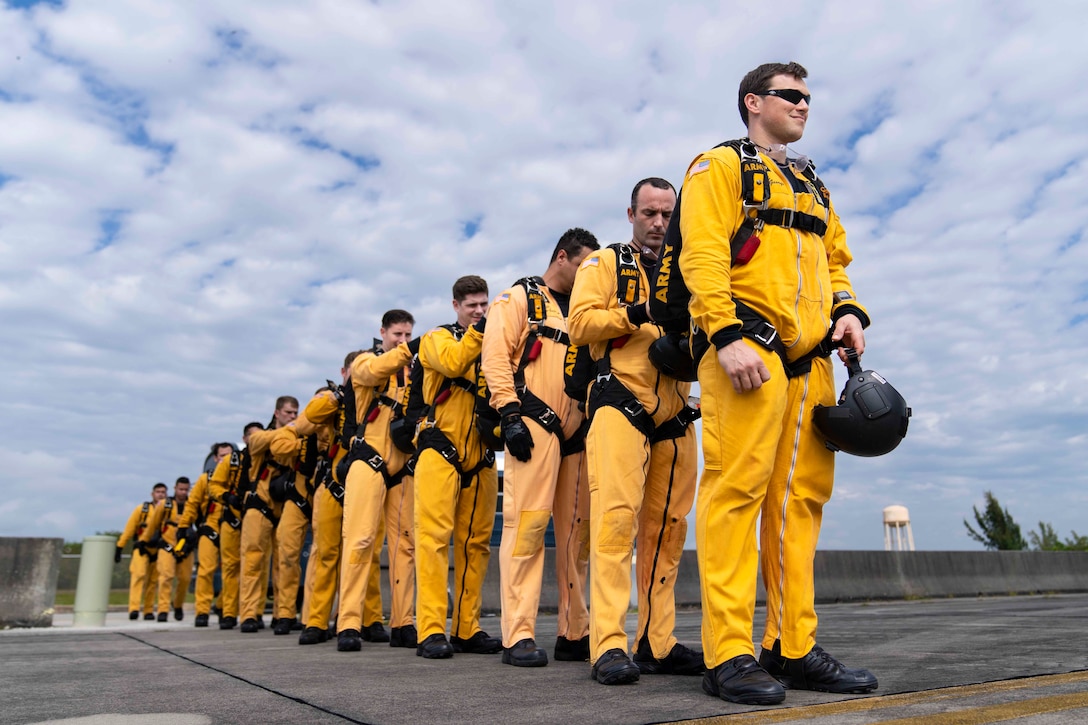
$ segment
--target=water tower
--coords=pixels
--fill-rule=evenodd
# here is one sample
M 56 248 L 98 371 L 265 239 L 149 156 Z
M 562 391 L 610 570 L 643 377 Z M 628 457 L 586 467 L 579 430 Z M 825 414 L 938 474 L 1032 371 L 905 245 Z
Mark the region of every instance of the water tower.
M 900 505 L 891 505 L 883 508 L 884 534 L 885 551 L 915 551 L 915 546 L 907 507 Z

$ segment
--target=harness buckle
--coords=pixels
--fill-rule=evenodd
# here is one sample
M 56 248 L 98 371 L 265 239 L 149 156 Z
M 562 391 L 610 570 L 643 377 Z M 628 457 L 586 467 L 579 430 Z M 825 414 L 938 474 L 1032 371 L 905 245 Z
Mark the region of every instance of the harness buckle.
M 372 469 L 377 470 L 385 463 L 382 457 L 379 453 L 374 453 L 373 455 L 366 459 L 366 462 Z
M 781 226 L 788 228 L 793 228 L 796 213 L 794 209 L 782 209 L 783 219 Z
M 596 383 L 607 382 L 612 379 L 612 374 L 610 371 L 609 373 L 599 374 L 596 377 Z
M 557 413 L 549 407 L 541 414 L 539 422 L 546 428 L 552 425 L 557 419 Z
M 762 322 L 762 329 L 751 331 L 752 338 L 766 347 L 770 348 L 777 336 L 777 331 L 774 326 L 766 322 Z

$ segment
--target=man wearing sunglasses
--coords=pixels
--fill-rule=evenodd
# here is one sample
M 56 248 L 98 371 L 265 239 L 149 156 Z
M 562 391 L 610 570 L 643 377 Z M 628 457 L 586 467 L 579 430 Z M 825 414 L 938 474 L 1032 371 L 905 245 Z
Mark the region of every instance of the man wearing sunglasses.
M 797 63 L 769 63 L 748 72 L 740 84 L 737 104 L 749 138 L 702 153 L 690 165 L 682 191 L 679 226 L 683 242 L 679 265 L 692 296 L 689 305 L 692 320 L 714 346 L 699 362 L 705 467 L 698 493 L 696 531 L 703 606 L 704 690 L 711 695 L 746 704 L 781 703 L 788 688 L 847 693 L 875 690 L 877 679 L 867 670 L 846 668 L 816 644 L 813 561 L 824 506 L 832 492 L 834 456 L 812 425 L 813 406 L 836 404 L 829 340 L 863 352 L 867 314 L 857 303 L 845 269 L 851 260 L 844 233 L 826 190 L 806 161 L 787 158 L 786 145 L 800 140 L 808 120 L 810 93 L 804 81 L 808 72 Z M 752 635 L 758 561 L 768 597 L 760 661 L 755 660 Z M 757 554 L 756 520 L 762 516 Z

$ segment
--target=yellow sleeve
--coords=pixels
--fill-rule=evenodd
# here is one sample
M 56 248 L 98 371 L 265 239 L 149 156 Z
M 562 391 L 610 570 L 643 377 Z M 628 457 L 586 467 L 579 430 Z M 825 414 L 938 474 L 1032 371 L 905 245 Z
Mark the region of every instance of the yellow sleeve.
M 846 235 L 839 218 L 829 201 L 829 225 L 823 239 L 827 255 L 829 273 L 831 281 L 832 294 L 846 292 L 850 299 L 844 300 L 834 298 L 831 318 L 836 319 L 841 315 L 849 312 L 860 311 L 859 318 L 866 327 L 869 322 L 868 314 L 864 307 L 857 302 L 850 280 L 846 273 L 846 268 L 852 260 L 852 255 L 846 243 Z
M 142 515 L 142 504 L 136 507 L 130 515 L 123 531 L 117 542 L 117 546 L 123 548 L 128 542 L 134 538 Z
M 209 495 L 213 500 L 221 502 L 230 485 L 230 478 L 231 454 L 223 458 L 216 466 L 209 479 Z
M 689 308 L 694 323 L 710 337 L 723 330 L 739 331 L 741 326 L 732 297 L 730 243 L 743 220 L 741 196 L 739 157 L 730 148 L 727 153 L 709 153 L 695 159 L 689 168 L 681 193 L 681 216 L 680 227 L 683 244 L 680 255 L 679 266 L 691 295 Z M 710 162 L 706 167 L 701 167 L 699 161 Z
M 515 387 L 514 374 L 527 338 L 528 328 L 527 298 L 524 288 L 516 286 L 505 291 L 496 298 L 489 307 L 488 320 L 482 342 L 482 370 L 491 394 L 491 406 L 497 410 L 511 403 L 518 403 L 519 399 Z
M 297 455 L 301 447 L 301 442 L 295 426 L 291 424 L 273 431 L 268 448 L 271 453 L 277 460 L 281 460 L 291 458 Z
M 249 440 L 247 446 L 249 448 L 251 459 L 267 451 L 278 429 L 268 429 L 266 430 L 253 430 L 250 434 Z
M 375 387 L 384 385 L 389 378 L 410 363 L 413 356 L 406 344 L 402 343 L 392 350 L 379 355 L 359 355 L 352 364 L 351 373 L 352 384 L 367 387 Z
M 316 427 L 324 424 L 334 419 L 339 411 L 339 403 L 332 392 L 325 390 L 315 395 L 307 404 L 302 414 Z
M 205 510 L 208 499 L 208 473 L 202 473 L 195 484 L 194 484 L 182 513 L 177 524 L 179 529 L 188 528 L 194 524 L 199 513 Z
M 165 501 L 158 501 L 149 513 L 147 524 L 140 538 L 141 541 L 148 542 L 159 535 L 165 518 Z
M 420 356 L 426 365 L 441 375 L 448 378 L 462 377 L 470 372 L 481 352 L 483 335 L 475 328 L 470 326 L 460 341 L 455 340 L 452 333 L 444 328 L 437 328 L 424 335 L 421 341 Z
M 581 345 L 603 342 L 635 332 L 638 328 L 630 322 L 625 307 L 620 306 L 616 297 L 616 255 L 614 250 L 606 249 L 595 252 L 584 259 L 576 275 L 571 295 L 568 319 L 569 334 L 572 344 Z

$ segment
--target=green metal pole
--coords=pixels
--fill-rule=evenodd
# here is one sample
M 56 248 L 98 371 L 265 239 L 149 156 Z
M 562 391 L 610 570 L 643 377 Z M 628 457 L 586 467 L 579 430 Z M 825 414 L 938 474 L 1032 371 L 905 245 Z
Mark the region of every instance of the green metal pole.
M 83 541 L 74 607 L 73 626 L 104 627 L 107 612 L 112 573 L 114 566 L 113 557 L 117 540 L 116 536 L 87 536 Z

